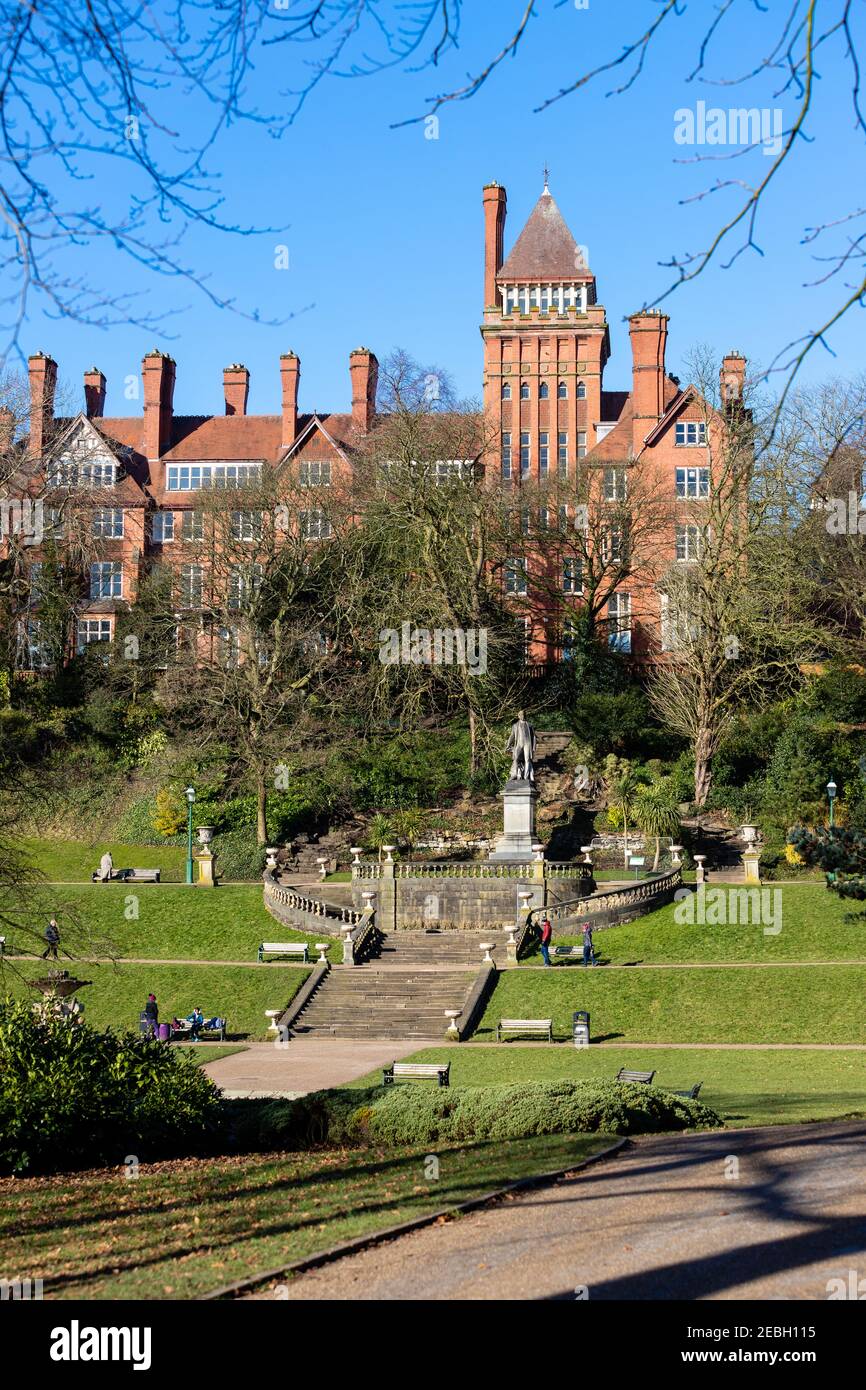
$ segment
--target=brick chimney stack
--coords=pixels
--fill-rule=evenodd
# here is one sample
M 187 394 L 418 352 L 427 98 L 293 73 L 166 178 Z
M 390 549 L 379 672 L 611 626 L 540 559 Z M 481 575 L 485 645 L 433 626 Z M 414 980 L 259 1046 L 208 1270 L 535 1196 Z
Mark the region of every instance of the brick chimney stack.
M 485 225 L 484 296 L 484 308 L 498 307 L 499 302 L 496 277 L 503 263 L 504 233 L 506 214 L 506 189 L 494 182 L 484 186 L 483 201 Z
M 294 352 L 290 351 L 281 355 L 280 364 L 282 387 L 282 448 L 286 449 L 293 445 L 297 436 L 298 393 L 300 370 L 300 360 Z
M 352 385 L 352 413 L 355 426 L 363 433 L 369 432 L 375 414 L 378 373 L 378 361 L 372 350 L 362 347 L 353 351 L 350 355 L 350 373 Z
M 249 371 L 243 364 L 235 363 L 225 368 L 223 373 L 225 408 L 225 415 L 246 415 L 249 386 Z
M 57 375 L 57 364 L 51 357 L 42 352 L 38 352 L 30 356 L 28 363 L 30 386 L 30 453 L 35 458 L 40 458 L 47 443 L 51 424 L 54 417 L 54 403 Z
M 170 444 L 173 407 L 173 393 L 175 381 L 175 360 L 158 350 L 154 349 L 143 358 L 142 371 L 144 390 L 144 451 L 149 461 L 156 461 L 166 452 Z
M 744 391 L 746 367 L 746 357 L 737 351 L 732 351 L 723 358 L 720 374 L 720 393 L 723 406 L 730 405 L 736 403 L 742 403 Z
M 15 419 L 14 414 L 9 406 L 0 406 L 0 458 L 7 456 L 11 451 L 14 439 Z
M 96 367 L 92 367 L 85 372 L 84 379 L 85 407 L 88 418 L 98 418 L 103 416 L 105 403 L 106 389 L 106 379 L 103 373 Z
M 633 443 L 636 454 L 642 447 L 645 439 L 664 412 L 665 354 L 669 317 L 657 310 L 649 310 L 630 316 L 629 325 L 633 362 L 633 376 L 632 399 L 634 425 Z

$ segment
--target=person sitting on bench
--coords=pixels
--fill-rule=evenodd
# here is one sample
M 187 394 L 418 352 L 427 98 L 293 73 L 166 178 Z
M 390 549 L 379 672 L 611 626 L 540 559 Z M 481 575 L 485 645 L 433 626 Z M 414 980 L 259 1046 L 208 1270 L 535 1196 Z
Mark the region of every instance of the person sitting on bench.
M 199 1006 L 195 1006 L 191 1014 L 187 1017 L 190 1024 L 190 1032 L 192 1041 L 200 1041 L 199 1033 L 204 1026 L 204 1018 L 203 1013 Z

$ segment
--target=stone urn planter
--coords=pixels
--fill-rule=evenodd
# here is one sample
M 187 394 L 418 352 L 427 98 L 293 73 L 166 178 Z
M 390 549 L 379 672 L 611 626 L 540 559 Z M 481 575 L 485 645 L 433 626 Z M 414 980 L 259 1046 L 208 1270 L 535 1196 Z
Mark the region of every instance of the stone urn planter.
M 758 841 L 760 832 L 758 827 L 752 823 L 745 823 L 739 829 L 740 838 L 749 845 L 753 845 Z
M 203 846 L 209 846 L 213 840 L 215 829 L 213 826 L 202 825 L 197 827 L 197 832 L 199 844 Z

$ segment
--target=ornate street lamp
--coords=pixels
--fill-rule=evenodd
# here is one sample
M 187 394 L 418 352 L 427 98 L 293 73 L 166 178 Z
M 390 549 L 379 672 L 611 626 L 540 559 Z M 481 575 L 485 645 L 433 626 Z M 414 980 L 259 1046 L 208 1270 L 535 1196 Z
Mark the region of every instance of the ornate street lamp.
M 837 793 L 837 784 L 831 779 L 827 784 L 826 788 L 829 800 L 829 820 L 830 828 L 834 827 L 834 805 Z
M 188 848 L 186 878 L 186 882 L 189 886 L 193 884 L 192 824 L 193 816 L 193 808 L 196 798 L 196 793 L 194 788 L 190 786 L 185 789 L 185 794 L 188 806 Z

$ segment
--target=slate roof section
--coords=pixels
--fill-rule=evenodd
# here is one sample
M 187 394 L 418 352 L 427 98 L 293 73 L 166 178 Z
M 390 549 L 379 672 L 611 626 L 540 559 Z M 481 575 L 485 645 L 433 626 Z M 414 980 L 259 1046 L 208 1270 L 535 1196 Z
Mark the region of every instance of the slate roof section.
M 552 195 L 546 190 L 541 196 L 511 251 L 497 275 L 497 280 L 540 282 L 554 280 L 590 280 L 594 278 L 587 265 L 581 266 L 582 255 Z

